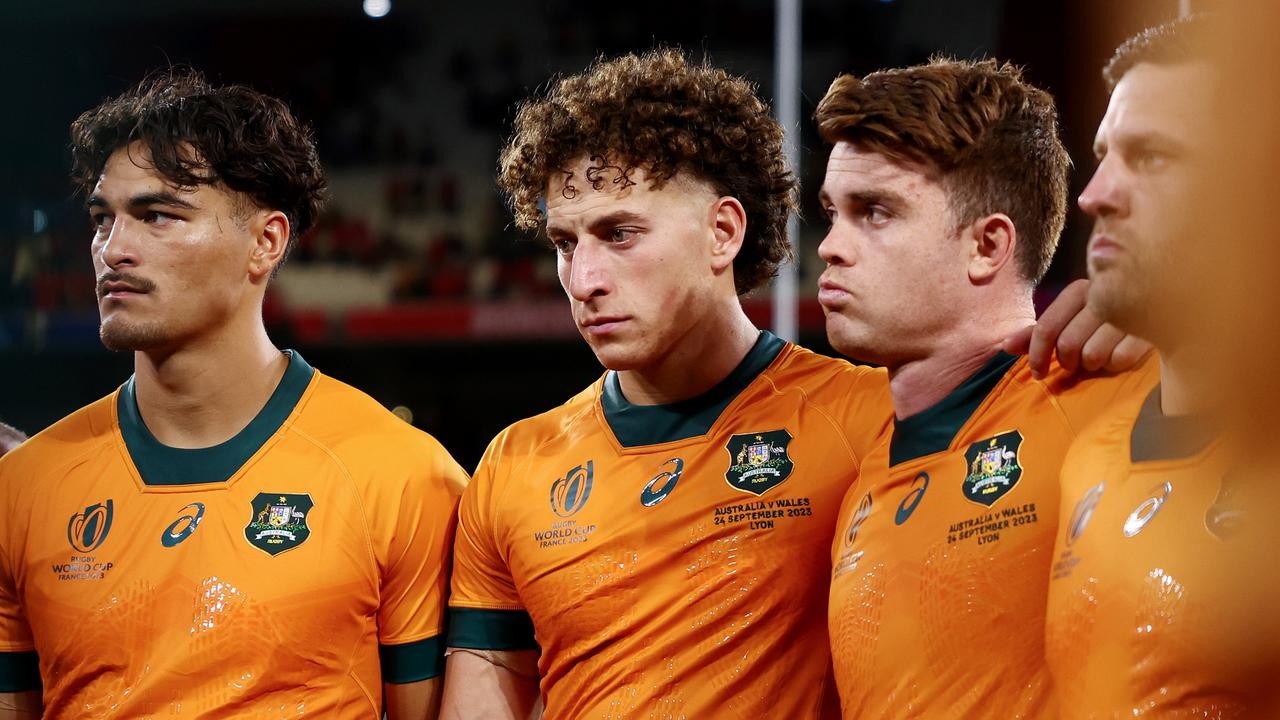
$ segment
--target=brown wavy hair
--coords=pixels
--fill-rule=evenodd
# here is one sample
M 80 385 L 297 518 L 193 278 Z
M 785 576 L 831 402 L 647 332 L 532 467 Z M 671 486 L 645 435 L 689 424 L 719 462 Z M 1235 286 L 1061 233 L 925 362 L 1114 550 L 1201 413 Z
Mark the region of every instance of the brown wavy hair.
M 191 188 L 201 185 L 221 185 L 243 196 L 259 208 L 280 210 L 290 221 L 290 245 L 313 225 L 324 204 L 327 185 L 309 127 L 297 120 L 282 101 L 241 85 L 212 87 L 194 70 L 179 68 L 153 74 L 131 89 L 80 115 L 71 125 L 72 179 L 81 193 L 90 194 L 111 154 L 138 141 L 147 148 L 156 172 L 177 186 Z
M 635 168 L 643 168 L 655 189 L 678 175 L 704 181 L 722 195 L 737 198 L 747 212 L 746 235 L 733 267 L 738 294 L 758 288 L 775 275 L 780 264 L 792 258 L 785 225 L 795 206 L 795 181 L 783 157 L 783 131 L 751 83 L 705 63 L 692 63 L 678 49 L 664 48 L 610 59 L 598 58 L 585 72 L 555 80 L 545 93 L 520 103 L 512 133 L 499 158 L 499 181 L 520 228 L 537 229 L 545 219 L 540 203 L 552 178 L 570 174 L 566 167 L 580 157 L 590 157 L 598 168 L 614 167 L 624 177 Z
M 1037 284 L 1049 267 L 1065 221 L 1070 158 L 1059 137 L 1057 111 L 1051 95 L 1025 82 L 1017 66 L 992 60 L 968 61 L 935 58 L 927 64 L 872 73 L 863 78 L 844 74 L 835 80 L 815 111 L 821 138 L 833 144 L 842 140 L 892 158 L 925 164 L 939 171 L 950 198 L 951 213 L 958 228 L 991 213 L 1005 213 L 1011 218 L 1018 234 L 1016 256 L 1022 276 Z

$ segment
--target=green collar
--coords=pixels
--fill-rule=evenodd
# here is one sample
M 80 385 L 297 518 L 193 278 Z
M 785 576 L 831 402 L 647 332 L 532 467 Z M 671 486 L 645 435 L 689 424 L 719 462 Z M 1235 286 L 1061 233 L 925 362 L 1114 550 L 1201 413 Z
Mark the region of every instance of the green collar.
M 891 466 L 948 449 L 961 428 L 1019 358 L 1000 351 L 980 369 L 937 404 L 911 417 L 895 421 L 890 447 L 890 466 Z
M 224 482 L 236 473 L 276 432 L 290 415 L 310 383 L 314 370 L 296 351 L 286 351 L 290 358 L 286 372 L 265 405 L 247 426 L 231 439 L 213 447 L 194 449 L 172 448 L 159 442 L 146 426 L 137 408 L 134 376 L 129 378 L 119 394 L 117 415 L 122 434 L 129 454 L 146 485 L 183 485 Z
M 712 389 L 697 397 L 666 405 L 635 405 L 626 400 L 622 393 L 617 372 L 607 373 L 601 398 L 601 403 L 607 423 L 620 443 L 625 447 L 637 447 L 678 441 L 706 434 L 725 408 L 780 354 L 786 343 L 768 331 L 762 331 L 754 345 L 737 367 Z
M 1193 457 L 1203 451 L 1218 435 L 1216 428 L 1203 416 L 1165 416 L 1161 411 L 1160 388 L 1158 384 L 1150 393 L 1144 402 L 1131 433 L 1130 456 L 1133 463 L 1183 459 Z

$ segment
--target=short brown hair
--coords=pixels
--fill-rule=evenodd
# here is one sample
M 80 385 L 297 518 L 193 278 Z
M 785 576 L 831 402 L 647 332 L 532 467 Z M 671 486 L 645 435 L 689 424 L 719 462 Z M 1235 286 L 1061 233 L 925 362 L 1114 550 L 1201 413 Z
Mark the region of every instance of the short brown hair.
M 1022 275 L 1035 284 L 1042 279 L 1053 257 L 1065 219 L 1070 158 L 1059 137 L 1056 109 L 1051 95 L 1025 82 L 1017 66 L 992 60 L 968 61 L 935 58 L 927 64 L 872 73 L 863 78 L 847 75 L 837 77 L 818 106 L 816 117 L 822 139 L 833 144 L 842 140 L 901 161 L 917 162 L 937 168 L 950 195 L 950 206 L 957 228 L 994 212 L 1007 213 L 1018 231 L 1017 257 Z
M 1172 64 L 1190 61 L 1206 57 L 1206 42 L 1211 22 L 1208 15 L 1202 13 L 1185 16 L 1157 26 L 1145 29 L 1129 38 L 1119 46 L 1103 69 L 1102 74 L 1109 91 L 1113 90 L 1127 72 L 1139 63 Z
M 146 147 L 157 173 L 180 187 L 220 184 L 244 196 L 260 208 L 282 211 L 290 221 L 290 244 L 314 224 L 325 199 L 326 183 L 309 127 L 297 120 L 282 101 L 244 86 L 211 87 L 195 70 L 177 68 L 153 74 L 129 90 L 80 115 L 71 125 L 72 179 L 81 193 L 90 194 L 112 153 L 137 141 Z
M 600 165 L 615 164 L 624 174 L 635 168 L 643 168 L 655 188 L 679 174 L 709 183 L 718 193 L 739 199 L 747 213 L 746 235 L 733 267 L 737 293 L 749 292 L 775 275 L 780 264 L 791 257 L 785 223 L 795 207 L 795 180 L 783 161 L 783 131 L 749 82 L 705 63 L 690 63 L 680 50 L 666 48 L 607 60 L 599 57 L 585 72 L 556 80 L 542 96 L 529 99 L 519 105 L 512 135 L 501 153 L 499 179 L 520 228 L 534 229 L 544 218 L 539 206 L 551 178 L 568 171 L 564 167 L 581 157 L 597 158 Z

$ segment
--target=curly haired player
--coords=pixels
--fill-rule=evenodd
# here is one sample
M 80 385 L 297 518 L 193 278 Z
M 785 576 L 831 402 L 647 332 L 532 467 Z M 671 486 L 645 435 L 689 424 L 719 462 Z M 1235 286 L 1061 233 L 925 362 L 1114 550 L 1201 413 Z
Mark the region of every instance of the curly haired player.
M 444 718 L 527 717 L 542 690 L 548 717 L 756 717 L 821 718 L 836 713 L 823 621 L 829 544 L 840 499 L 891 414 L 883 373 L 814 354 L 753 327 L 738 298 L 767 281 L 788 254 L 784 227 L 794 201 L 794 182 L 782 159 L 782 131 L 749 83 L 669 49 L 596 62 L 585 73 L 565 78 L 519 109 L 513 136 L 502 154 L 500 180 L 523 228 L 543 227 L 558 256 L 559 275 L 578 327 L 607 372 L 587 389 L 549 413 L 516 423 L 492 441 L 462 502 L 455 552 Z

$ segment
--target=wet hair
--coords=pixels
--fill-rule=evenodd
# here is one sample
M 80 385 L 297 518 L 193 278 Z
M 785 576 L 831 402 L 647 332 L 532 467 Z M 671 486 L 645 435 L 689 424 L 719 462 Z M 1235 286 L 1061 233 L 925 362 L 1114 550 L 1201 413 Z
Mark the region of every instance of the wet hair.
M 1050 95 L 1023 80 L 1019 67 L 990 60 L 971 61 L 936 58 L 923 65 L 875 72 L 861 78 L 849 74 L 837 77 L 817 107 L 816 118 L 822 138 L 831 145 L 843 141 L 897 160 L 923 164 L 937 171 L 949 195 L 951 213 L 957 229 L 992 213 L 1006 213 L 1015 224 L 1018 240 L 1015 258 L 1023 278 L 1037 284 L 1048 270 L 1065 221 L 1070 157 L 1060 139 L 1055 103 Z
M 138 142 L 146 148 L 155 171 L 178 187 L 223 186 L 260 208 L 282 211 L 290 222 L 290 244 L 314 225 L 326 197 L 326 183 L 309 127 L 295 118 L 283 101 L 241 85 L 213 87 L 197 72 L 187 69 L 173 69 L 151 75 L 136 86 L 79 116 L 71 125 L 72 178 L 81 194 L 91 193 L 112 153 Z
M 795 207 L 796 183 L 783 158 L 783 130 L 749 82 L 705 63 L 692 63 L 678 49 L 663 48 L 611 59 L 597 58 L 585 72 L 555 80 L 544 93 L 522 102 L 518 109 L 512 134 L 500 155 L 499 181 L 520 228 L 537 229 L 545 219 L 541 203 L 551 180 L 563 180 L 561 192 L 570 198 L 580 182 L 603 187 L 602 176 L 626 184 L 633 170 L 642 167 L 654 189 L 677 177 L 703 181 L 721 195 L 734 197 L 743 205 L 747 220 L 744 240 L 733 267 L 736 290 L 740 295 L 765 284 L 792 255 L 785 226 Z M 581 158 L 589 158 L 592 166 L 585 178 L 574 178 L 567 167 Z

